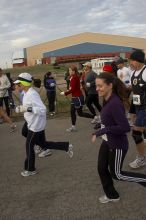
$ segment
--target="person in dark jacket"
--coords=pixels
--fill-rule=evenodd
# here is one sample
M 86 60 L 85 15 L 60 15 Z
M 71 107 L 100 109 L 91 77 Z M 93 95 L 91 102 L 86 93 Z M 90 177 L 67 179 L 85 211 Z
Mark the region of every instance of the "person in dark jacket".
M 106 203 L 112 201 L 114 202 L 119 201 L 120 197 L 114 186 L 113 179 L 139 183 L 146 188 L 146 175 L 143 174 L 124 171 L 122 169 L 123 162 L 128 150 L 128 143 L 127 134 L 130 130 L 129 124 L 125 114 L 125 110 L 124 106 L 123 101 L 125 94 L 125 87 L 122 81 L 116 77 L 112 73 L 104 72 L 97 76 L 96 81 L 96 87 L 98 91 L 99 96 L 104 98 L 104 102 L 103 103 L 103 107 L 101 111 L 101 128 L 94 133 L 92 137 L 92 142 L 95 142 L 96 138 L 100 136 L 103 140 L 99 150 L 98 161 L 98 171 L 105 194 L 98 199 L 102 203 Z
M 49 106 L 49 112 L 52 117 L 55 113 L 55 107 L 56 91 L 56 82 L 51 72 L 47 72 L 44 77 L 44 86 L 46 90 L 47 97 Z
M 102 107 L 101 106 L 99 102 L 99 99 L 98 94 L 96 90 L 95 82 L 96 76 L 97 74 L 92 70 L 92 66 L 91 62 L 87 62 L 83 64 L 85 73 L 84 81 L 85 85 L 86 97 L 86 104 L 88 108 L 91 113 L 92 114 L 94 115 L 94 119 L 90 122 L 93 124 L 94 124 L 100 121 L 100 116 L 97 116 L 96 110 L 96 109 L 97 109 L 100 113 Z M 95 106 L 96 108 L 95 110 Z

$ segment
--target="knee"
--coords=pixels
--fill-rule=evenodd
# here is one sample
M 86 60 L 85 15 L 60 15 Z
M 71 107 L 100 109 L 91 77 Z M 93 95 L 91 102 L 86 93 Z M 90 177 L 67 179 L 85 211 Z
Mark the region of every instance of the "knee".
M 136 144 L 138 144 L 142 142 L 143 141 L 142 132 L 141 131 L 137 131 L 133 130 L 132 133 L 133 138 Z

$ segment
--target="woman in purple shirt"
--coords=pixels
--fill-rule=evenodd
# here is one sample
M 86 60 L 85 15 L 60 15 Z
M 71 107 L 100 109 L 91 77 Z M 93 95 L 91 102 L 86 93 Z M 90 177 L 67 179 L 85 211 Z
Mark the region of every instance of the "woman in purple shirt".
M 94 133 L 92 137 L 92 142 L 96 142 L 95 141 L 97 137 L 101 136 L 103 140 L 99 150 L 98 161 L 98 171 L 105 194 L 98 199 L 102 203 L 106 203 L 112 201 L 114 202 L 119 201 L 120 197 L 119 194 L 114 187 L 113 179 L 127 181 L 132 182 L 136 182 L 146 187 L 146 175 L 132 172 L 122 171 L 122 165 L 128 149 L 128 141 L 126 133 L 130 131 L 130 127 L 127 119 L 125 114 L 124 101 L 125 86 L 120 80 L 111 73 L 104 72 L 97 76 L 96 81 L 96 86 L 99 96 L 103 98 L 103 107 L 101 113 L 101 128 Z

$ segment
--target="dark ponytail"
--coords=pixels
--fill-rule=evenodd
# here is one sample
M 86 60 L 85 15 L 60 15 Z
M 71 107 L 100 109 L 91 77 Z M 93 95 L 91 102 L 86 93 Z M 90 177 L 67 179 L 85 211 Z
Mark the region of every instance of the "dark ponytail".
M 111 83 L 113 86 L 113 93 L 117 95 L 123 102 L 125 102 L 126 88 L 125 84 L 118 78 L 112 73 L 107 72 L 103 72 L 101 73 L 96 77 L 103 80 L 107 85 Z

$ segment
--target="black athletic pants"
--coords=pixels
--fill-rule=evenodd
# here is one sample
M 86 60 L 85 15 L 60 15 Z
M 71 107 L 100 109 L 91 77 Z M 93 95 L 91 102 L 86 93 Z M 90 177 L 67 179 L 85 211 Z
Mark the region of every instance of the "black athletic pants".
M 47 91 L 47 96 L 48 102 L 49 112 L 55 112 L 55 104 L 56 92 L 54 91 Z
M 100 112 L 102 108 L 100 104 L 99 103 L 99 99 L 98 94 L 88 94 L 86 97 L 86 104 L 91 113 L 95 116 L 96 116 L 96 112 L 92 104 L 94 104 L 94 105 L 97 109 L 99 112 Z
M 24 164 L 24 169 L 30 171 L 34 171 L 35 169 L 35 158 L 34 145 L 38 145 L 44 150 L 49 149 L 62 150 L 67 152 L 69 147 L 69 142 L 58 142 L 46 141 L 45 132 L 44 130 L 39 132 L 34 132 L 30 130 L 28 130 L 27 125 L 26 121 L 22 129 L 22 134 L 25 138 L 26 136 L 26 158 Z
M 123 162 L 127 152 L 126 150 L 116 149 L 115 150 L 109 149 L 109 148 L 108 144 L 104 141 L 103 141 L 100 148 L 98 158 L 98 171 L 103 188 L 104 191 L 107 197 L 112 199 L 120 197 L 114 186 L 113 179 L 119 180 L 132 182 L 136 182 L 140 184 L 145 187 L 146 187 L 146 175 L 138 173 L 130 172 L 126 171 L 122 171 L 122 168 Z
M 76 111 L 80 117 L 90 118 L 94 118 L 94 115 L 92 115 L 86 112 L 83 112 L 83 106 L 81 106 L 78 108 L 76 108 L 74 104 L 71 104 L 71 111 L 70 109 L 71 115 L 71 119 L 72 125 L 75 125 L 76 124 L 76 120 L 77 116 L 76 118 Z

